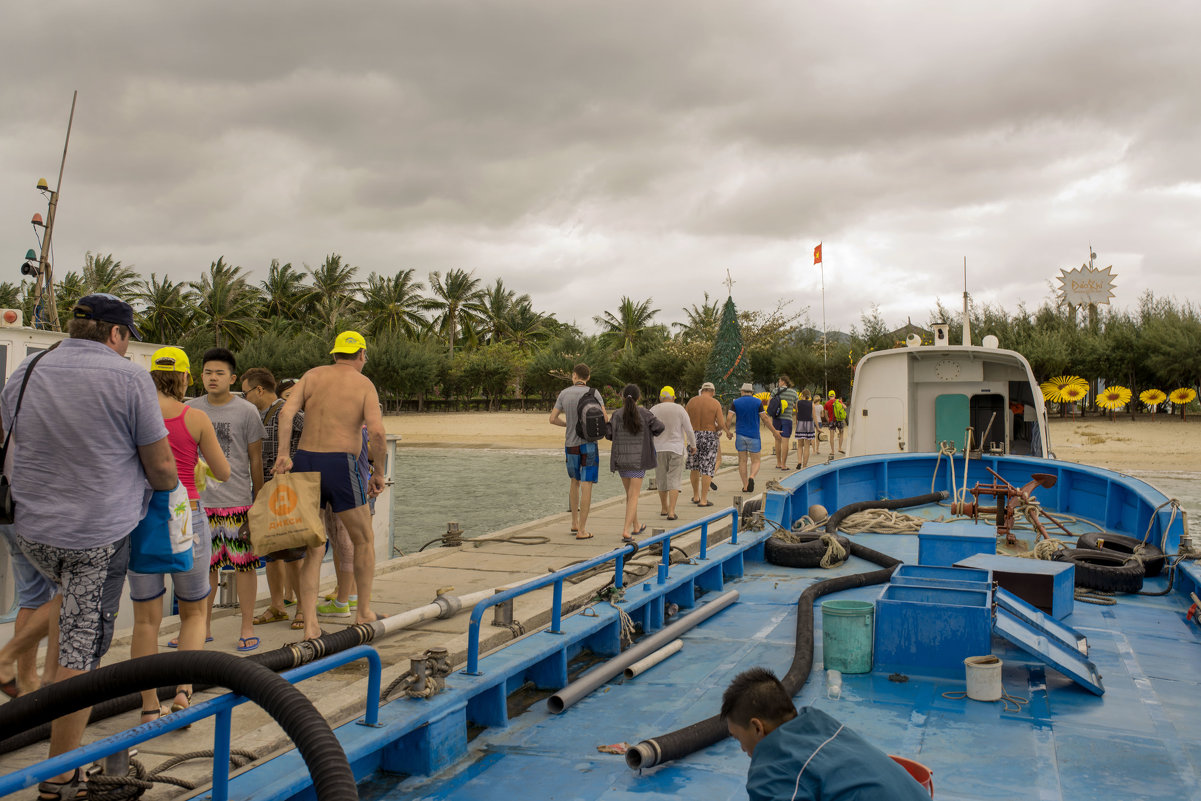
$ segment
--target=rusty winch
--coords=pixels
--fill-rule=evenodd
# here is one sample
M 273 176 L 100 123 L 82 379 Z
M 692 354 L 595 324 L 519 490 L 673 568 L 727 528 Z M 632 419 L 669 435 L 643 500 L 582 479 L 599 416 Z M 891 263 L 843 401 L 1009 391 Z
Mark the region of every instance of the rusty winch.
M 995 510 L 995 521 L 998 535 L 1005 535 L 1007 544 L 1016 544 L 1016 538 L 1013 531 L 1016 513 L 1020 508 L 1037 533 L 1036 539 L 1050 537 L 1040 518 L 1044 516 L 1070 536 L 1070 532 L 1052 517 L 1044 512 L 1032 494 L 1036 487 L 1050 488 L 1056 484 L 1057 478 L 1053 475 L 1041 473 L 1031 473 L 1031 480 L 1019 489 L 1008 482 L 992 469 L 985 467 L 995 479 L 996 483 L 986 484 L 978 483 L 969 490 L 974 500 L 970 502 L 956 502 L 951 505 L 953 514 L 969 517 L 978 521 L 982 513 L 987 514 L 989 509 L 981 505 L 981 496 L 990 496 L 996 499 L 995 506 L 989 507 Z

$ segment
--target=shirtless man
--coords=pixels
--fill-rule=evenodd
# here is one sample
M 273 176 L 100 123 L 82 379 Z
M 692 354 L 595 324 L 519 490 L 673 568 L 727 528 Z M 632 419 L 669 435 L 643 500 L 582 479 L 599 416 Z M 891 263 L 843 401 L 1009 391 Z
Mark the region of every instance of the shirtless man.
M 359 596 L 356 623 L 365 623 L 378 619 L 370 606 L 375 563 L 372 526 L 367 497 L 378 495 L 385 485 L 382 470 L 372 475 L 365 487 L 356 464 L 362 445 L 362 427 L 367 425 L 370 463 L 382 465 L 385 457 L 385 438 L 380 404 L 374 384 L 361 373 L 366 361 L 366 340 L 357 331 L 339 333 L 332 351 L 335 363 L 310 369 L 300 379 L 278 416 L 279 441 L 289 441 L 295 413 L 304 410 L 304 427 L 294 459 L 289 459 L 284 448 L 277 456 L 273 472 L 321 472 L 321 504 L 329 504 L 348 531 L 354 547 L 354 574 Z M 305 625 L 306 640 L 321 636 L 316 607 L 323 545 L 308 550 L 302 569 L 300 603 Z

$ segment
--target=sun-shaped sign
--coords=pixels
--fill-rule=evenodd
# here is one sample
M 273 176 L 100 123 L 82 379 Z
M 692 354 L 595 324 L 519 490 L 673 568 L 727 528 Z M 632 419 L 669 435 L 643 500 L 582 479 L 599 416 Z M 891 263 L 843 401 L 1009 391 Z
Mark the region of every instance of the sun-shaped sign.
M 1102 269 L 1092 267 L 1088 264 L 1083 264 L 1080 269 L 1062 270 L 1058 279 L 1061 284 L 1058 292 L 1062 301 L 1073 306 L 1082 306 L 1092 304 L 1107 304 L 1114 295 L 1113 288 L 1116 275 L 1112 274 L 1112 265 Z

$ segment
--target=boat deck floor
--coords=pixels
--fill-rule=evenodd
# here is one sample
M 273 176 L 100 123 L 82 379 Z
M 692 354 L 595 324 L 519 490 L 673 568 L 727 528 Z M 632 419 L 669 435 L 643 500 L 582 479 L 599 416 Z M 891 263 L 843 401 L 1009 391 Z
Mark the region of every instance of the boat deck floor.
M 440 590 L 456 596 L 539 576 L 619 547 L 624 517 L 624 498 L 618 497 L 593 504 L 589 525 L 595 538 L 578 542 L 570 531 L 570 514 L 559 514 L 470 540 L 458 548 L 437 547 L 379 564 L 374 587 L 375 609 L 381 615 L 391 615 L 431 603 Z M 431 647 L 446 647 L 454 664 L 461 666 L 466 660 L 469 608 L 448 619 L 430 621 L 371 644 L 382 654 L 384 686 L 409 669 L 409 659 Z M 297 684 L 333 726 L 363 715 L 367 680 L 366 664 L 358 661 Z M 743 496 L 736 468 L 725 468 L 714 477 L 720 489 L 710 492 L 711 509 L 692 505 L 686 479 L 677 507 L 678 521 L 669 522 L 661 516 L 658 493 L 645 491 L 639 500 L 640 519 L 647 524 L 647 533 L 683 525 L 730 506 L 735 497 Z M 233 712 L 234 748 L 249 749 L 264 757 L 292 746 L 271 717 L 253 704 L 243 704 Z M 140 746 L 140 759 L 150 770 L 168 758 L 213 747 L 213 722 L 210 717 L 184 730 L 167 733 Z M 529 632 L 549 621 L 553 592 L 548 588 L 517 598 L 515 616 Z M 216 609 L 213 617 L 213 640 L 204 648 L 235 654 L 240 628 L 238 609 Z M 293 631 L 286 621 L 254 626 L 262 643 L 253 653 L 263 653 L 300 640 L 303 632 Z M 43 742 L 0 756 L 0 776 L 46 759 L 46 746 Z M 578 584 L 565 584 L 564 612 L 588 602 L 597 589 L 611 580 L 612 571 Z M 85 744 L 139 724 L 138 713 L 133 711 L 90 725 L 83 740 Z M 172 769 L 169 774 L 203 785 L 211 779 L 211 760 L 200 759 Z M 486 614 L 481 632 L 481 654 L 511 641 L 515 635 L 508 629 L 489 626 L 491 616 Z M 103 665 L 129 658 L 130 630 L 118 630 Z M 178 797 L 185 792 L 170 785 L 157 785 L 143 797 L 152 800 Z M 178 634 L 178 618 L 166 618 L 160 632 L 160 651 Z M 768 481 L 790 475 L 766 464 L 760 472 L 758 493 Z M 710 543 L 729 537 L 729 518 L 711 526 Z M 353 619 L 321 618 L 326 633 L 352 623 Z M 696 553 L 699 536 L 694 532 L 677 541 L 690 553 Z M 653 575 L 655 556 L 641 552 L 636 558 Z M 226 691 L 217 688 L 195 694 L 194 704 Z M 547 538 L 547 543 L 532 543 L 507 539 L 516 535 Z M 266 600 L 260 596 L 257 612 L 266 609 Z M 260 594 L 266 591 L 265 580 L 260 580 Z
M 844 675 L 840 698 L 827 699 L 821 649 L 820 612 L 816 617 L 814 668 L 796 703 L 819 707 L 857 730 L 887 752 L 915 759 L 932 769 L 937 798 L 976 799 L 1036 798 L 1045 801 L 1201 798 L 1201 724 L 1201 627 L 1185 620 L 1186 604 L 1176 592 L 1166 596 L 1121 596 L 1113 607 L 1078 602 L 1065 622 L 1088 636 L 1091 657 L 1104 677 L 1105 695 L 1099 698 L 996 636 L 992 649 L 1002 660 L 1005 693 L 1028 701 L 1015 711 L 1000 704 L 945 698 L 943 693 L 964 690 L 964 680 L 913 677 L 900 684 L 883 674 Z M 715 715 L 724 689 L 737 672 L 762 664 L 782 676 L 792 660 L 796 621 L 795 600 L 807 585 L 836 575 L 874 568 L 854 558 L 835 571 L 797 570 L 749 561 L 745 576 L 726 585 L 741 592 L 739 602 L 685 635 L 683 651 L 633 680 L 610 682 L 557 717 L 538 702 L 504 729 L 485 730 L 471 743 L 471 757 L 433 777 L 377 777 L 361 785 L 362 798 L 389 801 L 412 798 L 466 801 L 514 797 L 651 801 L 671 798 L 744 799 L 747 758 L 732 738 L 679 761 L 635 772 L 627 768 L 621 756 L 598 752 L 598 746 L 638 742 Z M 915 563 L 917 538 L 909 535 L 857 535 L 857 542 Z M 883 588 L 876 585 L 822 598 L 876 599 Z M 1147 580 L 1147 590 L 1164 589 L 1165 578 Z

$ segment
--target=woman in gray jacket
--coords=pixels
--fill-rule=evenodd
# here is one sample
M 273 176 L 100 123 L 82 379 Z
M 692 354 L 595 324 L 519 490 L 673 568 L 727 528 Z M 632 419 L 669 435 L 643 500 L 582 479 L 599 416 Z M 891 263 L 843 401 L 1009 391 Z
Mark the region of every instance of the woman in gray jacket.
M 622 539 L 627 542 L 633 540 L 634 535 L 642 533 L 647 526 L 638 522 L 638 500 L 645 472 L 656 467 L 656 455 L 654 445 L 654 436 L 664 431 L 664 425 L 649 410 L 638 405 L 641 394 L 640 389 L 635 384 L 628 384 L 622 389 L 623 407 L 614 412 L 609 422 L 608 437 L 612 442 L 610 465 L 611 471 L 619 473 L 625 489 L 626 511 Z

